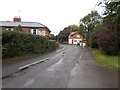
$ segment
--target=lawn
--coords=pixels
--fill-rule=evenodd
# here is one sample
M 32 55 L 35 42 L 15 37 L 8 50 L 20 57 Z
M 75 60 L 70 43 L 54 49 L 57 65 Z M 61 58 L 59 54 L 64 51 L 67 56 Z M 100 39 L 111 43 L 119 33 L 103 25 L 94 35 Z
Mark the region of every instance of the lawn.
M 111 56 L 103 54 L 100 50 L 96 49 L 93 49 L 93 52 L 92 52 L 97 64 L 104 67 L 116 69 L 119 67 L 120 69 L 120 60 L 118 63 L 118 56 Z

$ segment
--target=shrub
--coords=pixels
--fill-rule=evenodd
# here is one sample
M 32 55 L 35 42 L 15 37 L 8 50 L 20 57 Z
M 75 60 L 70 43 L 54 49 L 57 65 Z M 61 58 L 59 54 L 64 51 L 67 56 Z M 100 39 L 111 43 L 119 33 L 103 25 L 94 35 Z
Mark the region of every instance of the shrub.
M 106 54 L 111 55 L 118 55 L 119 50 L 118 49 L 118 33 L 113 23 L 109 20 L 108 21 L 103 23 L 103 24 L 99 29 L 96 34 L 97 40 L 98 45 L 101 50 Z
M 91 43 L 90 44 L 91 48 L 98 48 L 98 45 L 95 37 L 93 38 L 91 38 Z
M 47 37 L 43 36 L 29 34 L 27 33 L 11 31 L 3 31 L 2 42 L 2 58 L 7 58 L 20 56 L 24 55 L 33 54 L 40 54 L 53 50 L 57 49 L 56 48 L 56 43 L 52 41 L 49 41 L 49 39 Z
M 93 48 L 98 48 L 98 46 L 96 38 L 94 33 L 95 33 L 95 30 L 93 34 L 92 32 L 91 34 L 90 37 L 91 35 L 90 40 L 90 47 Z

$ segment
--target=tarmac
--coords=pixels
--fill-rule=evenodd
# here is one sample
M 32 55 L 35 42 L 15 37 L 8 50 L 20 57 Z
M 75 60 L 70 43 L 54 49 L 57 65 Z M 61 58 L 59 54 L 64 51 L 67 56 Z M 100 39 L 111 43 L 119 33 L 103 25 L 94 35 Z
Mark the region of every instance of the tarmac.
M 71 72 L 71 78 L 68 84 L 67 88 L 80 88 L 77 90 L 88 90 L 89 87 L 89 90 L 95 90 L 93 89 L 97 90 L 95 89 L 100 90 L 104 90 L 104 88 L 109 90 L 108 88 L 110 88 L 110 90 L 118 90 L 118 87 L 120 87 L 119 85 L 120 85 L 118 81 L 119 81 L 119 77 L 118 76 L 120 75 L 120 71 L 107 68 L 103 67 L 100 66 L 96 64 L 95 60 L 91 52 L 91 49 L 89 48 L 83 48 L 84 50 L 80 57 L 80 58 L 75 67 Z M 98 89 L 98 88 L 102 88 L 100 89 Z M 39 57 L 38 59 L 40 60 Z M 25 63 L 24 61 L 23 63 Z M 17 66 L 19 66 L 18 64 Z M 37 59 L 36 60 L 37 62 Z M 83 89 L 84 88 L 86 89 Z
M 118 72 L 119 74 L 118 70 L 113 70 L 103 67 L 100 66 L 96 64 L 95 60 L 92 55 L 91 50 L 92 49 L 84 48 L 84 50 L 83 54 L 80 59 L 79 62 L 74 69 L 75 70 L 71 73 L 74 73 L 69 83 L 67 88 L 113 88 L 113 90 L 119 89 L 118 88 Z

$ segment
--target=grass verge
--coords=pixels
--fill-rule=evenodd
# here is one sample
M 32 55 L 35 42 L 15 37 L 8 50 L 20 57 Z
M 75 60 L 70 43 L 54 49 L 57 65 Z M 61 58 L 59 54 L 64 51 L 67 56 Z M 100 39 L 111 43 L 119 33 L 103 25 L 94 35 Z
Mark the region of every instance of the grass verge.
M 109 68 L 116 69 L 120 68 L 120 60 L 118 63 L 118 56 L 111 56 L 103 54 L 100 50 L 96 49 L 93 49 L 92 53 L 95 59 L 97 64 L 101 66 Z

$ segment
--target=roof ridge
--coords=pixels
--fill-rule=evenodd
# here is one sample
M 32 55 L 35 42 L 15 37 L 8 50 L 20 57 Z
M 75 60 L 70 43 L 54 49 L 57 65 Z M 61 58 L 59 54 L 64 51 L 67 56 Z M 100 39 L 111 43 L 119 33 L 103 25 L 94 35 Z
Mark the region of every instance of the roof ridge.
M 70 35 L 73 35 L 77 33 L 79 31 L 73 31 L 75 32 L 71 32 Z
M 1 22 L 5 22 L 18 23 L 37 23 L 42 25 L 46 27 L 47 27 L 47 26 L 39 22 L 35 22 L 25 21 L 18 22 L 10 21 L 0 21 Z
M 0 21 L 2 23 L 1 27 L 2 25 L 5 26 L 15 26 L 19 24 L 25 26 L 25 25 L 30 27 L 30 26 L 34 27 L 38 27 L 36 26 L 41 27 L 48 27 L 38 22 L 19 22 L 7 21 Z

